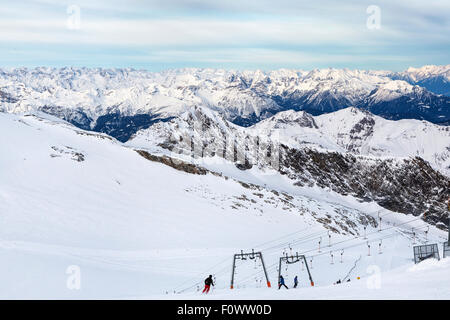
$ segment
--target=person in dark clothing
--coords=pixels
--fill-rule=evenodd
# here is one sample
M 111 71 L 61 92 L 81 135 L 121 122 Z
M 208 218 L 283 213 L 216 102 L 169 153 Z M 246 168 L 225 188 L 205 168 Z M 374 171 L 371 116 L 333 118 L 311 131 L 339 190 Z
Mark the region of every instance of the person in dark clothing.
M 340 284 L 341 282 L 340 278 L 336 283 L 336 284 Z
M 283 286 L 287 289 L 289 288 L 285 285 L 285 281 L 283 277 L 283 276 L 280 275 L 279 284 L 279 288 L 280 290 L 281 286 Z
M 213 286 L 214 286 L 213 279 L 212 280 L 212 275 L 209 275 L 209 277 L 205 279 L 205 286 L 202 292 L 202 293 L 206 293 L 207 294 L 209 292 L 211 284 Z
M 298 278 L 299 277 L 295 276 L 294 281 L 294 288 L 296 288 L 298 284 Z

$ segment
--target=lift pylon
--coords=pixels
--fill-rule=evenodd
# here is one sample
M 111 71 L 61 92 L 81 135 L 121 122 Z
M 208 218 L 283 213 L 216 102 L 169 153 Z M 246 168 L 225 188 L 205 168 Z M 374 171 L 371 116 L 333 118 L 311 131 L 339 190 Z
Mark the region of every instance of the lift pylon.
M 260 252 L 254 252 L 253 248 L 251 253 L 245 253 L 241 250 L 241 254 L 234 254 L 233 258 L 232 273 L 230 289 L 234 289 L 234 279 L 236 264 L 236 260 L 243 260 L 259 258 L 261 261 L 267 284 L 267 285 L 270 289 L 271 285 L 271 284 L 269 280 L 262 253 Z
M 292 264 L 303 261 L 306 267 L 308 274 L 310 280 L 311 286 L 314 286 L 314 282 L 311 275 L 308 265 L 307 261 L 304 255 L 299 255 L 297 252 L 294 257 L 294 255 L 288 256 L 288 255 L 280 257 L 279 261 L 278 276 L 278 280 L 280 279 L 281 273 L 281 267 L 283 262 L 287 264 Z
M 450 256 L 450 196 L 447 201 L 448 216 L 449 220 L 448 221 L 448 237 L 447 241 L 443 243 L 443 257 L 445 258 L 449 256 Z

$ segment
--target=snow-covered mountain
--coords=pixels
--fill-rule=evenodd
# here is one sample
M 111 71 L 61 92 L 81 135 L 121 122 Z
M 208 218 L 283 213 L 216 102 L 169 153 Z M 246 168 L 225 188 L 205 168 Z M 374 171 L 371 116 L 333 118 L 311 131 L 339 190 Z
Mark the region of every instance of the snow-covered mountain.
M 128 69 L 46 68 L 0 70 L 0 110 L 17 113 L 35 111 L 42 111 L 64 119 L 81 128 L 107 133 L 122 141 L 128 140 L 134 133 L 159 121 L 167 121 L 194 106 L 203 106 L 219 112 L 229 121 L 242 126 L 250 126 L 281 111 L 290 110 L 303 110 L 315 115 L 331 112 L 352 106 L 370 111 L 385 118 L 395 120 L 407 118 L 427 120 L 436 123 L 447 123 L 450 119 L 450 97 L 434 93 L 418 85 L 413 80 L 413 72 L 406 82 L 396 73 L 341 69 L 327 69 L 307 71 L 295 70 L 278 70 L 269 72 L 255 71 L 232 71 L 208 69 L 189 69 L 173 70 L 157 73 Z M 414 74 L 414 78 L 423 81 L 434 78 L 436 72 Z
M 133 147 L 145 149 L 152 153 L 158 153 L 208 166 L 208 159 L 215 161 L 221 158 L 243 170 L 249 170 L 255 167 L 282 175 L 299 187 L 318 187 L 331 190 L 345 196 L 350 195 L 363 201 L 375 201 L 386 209 L 417 215 L 428 214 L 423 218 L 446 229 L 447 209 L 445 202 L 449 195 L 450 179 L 444 173 L 448 174 L 450 138 L 448 128 L 415 120 L 390 121 L 353 108 L 344 109 L 337 112 L 314 117 L 304 112 L 286 111 L 282 112 L 251 127 L 245 128 L 232 124 L 216 112 L 206 108 L 197 107 L 170 121 L 153 125 L 148 129 L 139 131 L 126 145 Z M 209 167 L 221 172 L 223 165 Z
M 409 119 L 394 121 L 385 119 L 366 111 L 353 108 L 346 108 L 333 113 L 329 113 L 314 117 L 304 112 L 287 111 L 281 112 L 270 118 L 262 121 L 252 127 L 262 132 L 267 132 L 268 136 L 277 135 L 287 145 L 295 148 L 306 147 L 339 152 L 348 152 L 358 155 L 381 157 L 420 157 L 427 161 L 435 168 L 450 176 L 450 128 L 433 124 L 429 122 Z
M 394 79 L 399 79 L 404 80 L 412 84 L 415 84 L 425 88 L 430 91 L 438 94 L 442 94 L 450 96 L 450 65 L 440 66 L 428 65 L 420 68 L 416 68 L 410 67 L 406 71 L 392 74 L 390 76 Z
M 271 72 L 200 69 L 175 70 L 157 73 L 127 69 L 17 69 L 0 71 L 0 110 L 0 145 L 4 151 L 0 159 L 0 269 L 0 298 L 89 298 L 196 297 L 205 275 L 212 274 L 216 277 L 215 297 L 290 298 L 310 297 L 308 274 L 287 266 L 281 271 L 289 283 L 298 274 L 301 288 L 291 296 L 272 289 L 261 291 L 264 281 L 260 261 L 238 262 L 235 292 L 229 290 L 231 256 L 241 250 L 259 250 L 263 252 L 270 280 L 276 284 L 279 256 L 297 252 L 306 255 L 316 287 L 315 298 L 328 297 L 337 279 L 353 279 L 346 297 L 390 297 L 387 291 L 368 291 L 360 287 L 362 282 L 371 281 L 369 268 L 375 266 L 390 279 L 399 279 L 398 297 L 421 296 L 443 283 L 435 269 L 448 268 L 448 263 L 429 262 L 423 269 L 412 266 L 412 246 L 431 242 L 442 243 L 446 238 L 448 214 L 445 202 L 450 195 L 450 128 L 423 120 L 444 123 L 449 119 L 448 97 L 436 94 L 414 83 L 436 75 L 438 68 L 414 73 L 415 80 L 397 78 L 390 72 L 328 69 L 307 71 L 281 70 Z M 81 270 L 81 290 L 70 288 L 68 279 L 74 270 Z M 410 286 L 405 275 L 414 271 L 416 286 Z
M 446 233 L 425 222 L 423 217 L 416 217 L 384 209 L 374 202 L 361 202 L 351 194 L 344 196 L 334 191 L 321 188 L 295 185 L 293 180 L 274 172 L 268 174 L 255 167 L 244 171 L 226 163 L 205 163 L 204 167 L 159 153 L 128 147 L 107 135 L 79 129 L 62 120 L 45 114 L 19 115 L 0 113 L 0 145 L 4 151 L 0 159 L 0 240 L 0 297 L 5 299 L 172 298 L 197 298 L 205 275 L 213 274 L 217 283 L 209 297 L 294 298 L 326 298 L 331 291 L 335 296 L 364 298 L 393 297 L 385 290 L 370 290 L 370 286 L 362 287 L 372 281 L 373 267 L 396 284 L 396 297 L 424 297 L 443 284 L 442 270 L 447 271 L 448 263 L 432 262 L 414 266 L 412 260 L 412 245 L 445 241 Z M 299 275 L 300 289 L 282 292 L 275 289 L 279 256 L 297 252 L 306 255 L 316 287 L 311 290 L 308 275 L 300 265 L 283 266 L 282 272 L 290 287 L 294 275 Z M 262 250 L 272 288 L 263 289 L 265 282 L 260 260 L 238 261 L 234 290 L 229 290 L 232 254 L 252 250 Z M 221 121 L 222 117 L 208 109 L 204 112 L 199 109 L 177 120 L 180 125 L 194 118 L 203 119 L 206 131 L 244 129 Z M 438 175 L 425 165 L 426 172 L 436 176 L 420 175 L 422 185 L 435 186 Z M 331 285 L 338 279 L 352 279 L 341 287 Z M 415 285 L 400 276 L 412 272 Z M 378 168 L 394 168 L 383 161 Z M 435 207 L 432 197 L 422 200 Z M 416 168 L 413 160 L 409 169 L 412 174 Z M 380 169 L 378 174 L 386 180 L 386 174 Z M 448 292 L 438 291 L 444 297 L 448 297 Z M 174 119 L 166 125 L 177 124 Z
M 38 68 L 33 70 L 23 69 L 3 70 L 0 74 L 1 109 L 11 113 L 34 113 L 40 111 L 51 114 L 68 121 L 83 129 L 104 132 L 122 141 L 132 138 L 128 145 L 154 151 L 168 150 L 176 153 L 188 150 L 187 157 L 196 156 L 201 159 L 218 155 L 245 170 L 255 165 L 264 169 L 271 168 L 295 181 L 298 186 L 318 186 L 331 189 L 343 195 L 351 194 L 364 201 L 374 200 L 392 210 L 409 211 L 416 215 L 422 214 L 427 206 L 421 197 L 413 196 L 417 191 L 440 205 L 433 206 L 433 222 L 444 224 L 444 190 L 448 189 L 449 157 L 449 135 L 447 127 L 416 120 L 390 121 L 361 110 L 368 110 L 389 119 L 415 118 L 439 121 L 450 116 L 450 97 L 434 94 L 421 87 L 402 80 L 394 80 L 385 71 L 372 71 L 329 69 L 307 71 L 281 70 L 268 72 L 256 71 L 231 71 L 208 69 L 193 69 L 173 70 L 157 73 L 127 69 L 107 70 L 102 69 Z M 402 179 L 406 175 L 412 179 L 426 175 L 434 176 L 435 182 L 420 185 L 419 181 L 411 182 L 413 186 L 402 191 Z M 324 165 L 334 168 L 334 178 L 322 169 Z M 392 185 L 382 184 L 381 178 L 396 180 Z M 386 169 L 384 178 L 375 174 L 381 167 Z M 298 165 L 299 159 L 310 163 L 311 167 Z M 434 69 L 420 77 L 437 73 Z M 342 166 L 335 167 L 334 161 L 340 161 Z M 304 110 L 320 115 L 314 117 Z M 398 199 L 393 196 L 399 193 L 403 195 Z

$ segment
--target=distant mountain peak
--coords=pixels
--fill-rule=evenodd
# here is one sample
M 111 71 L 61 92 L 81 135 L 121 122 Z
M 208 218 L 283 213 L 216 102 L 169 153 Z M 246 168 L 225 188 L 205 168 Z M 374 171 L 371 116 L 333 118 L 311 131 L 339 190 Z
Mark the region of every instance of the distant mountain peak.
M 305 111 L 313 115 L 319 115 L 350 107 L 356 107 L 393 120 L 412 118 L 445 124 L 450 122 L 450 97 L 438 94 L 450 91 L 449 82 L 440 76 L 428 78 L 419 83 L 412 80 L 412 76 L 397 73 L 329 68 L 308 71 L 283 69 L 271 71 L 253 70 L 241 71 L 189 68 L 153 72 L 129 69 L 49 68 L 44 67 L 31 69 L 21 68 L 9 70 L 0 68 L 0 88 L 3 111 L 17 113 L 33 111 L 43 111 L 60 117 L 84 129 L 91 129 L 110 134 L 124 142 L 139 130 L 147 127 L 158 121 L 163 121 L 178 116 L 188 108 L 200 105 L 220 113 L 225 119 L 244 127 L 253 125 L 280 112 L 288 110 Z M 434 67 L 426 66 L 423 70 L 445 70 L 446 66 Z M 425 88 L 435 88 L 438 95 Z

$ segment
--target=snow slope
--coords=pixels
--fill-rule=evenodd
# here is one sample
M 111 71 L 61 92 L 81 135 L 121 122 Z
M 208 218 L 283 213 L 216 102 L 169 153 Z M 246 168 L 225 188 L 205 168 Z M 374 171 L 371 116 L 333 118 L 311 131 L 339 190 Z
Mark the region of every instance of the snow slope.
M 426 260 L 417 265 L 407 265 L 379 274 L 375 264 L 362 271 L 367 276 L 358 280 L 353 278 L 350 282 L 345 282 L 341 284 L 318 287 L 303 287 L 287 290 L 276 290 L 265 288 L 248 288 L 234 291 L 228 290 L 217 290 L 209 296 L 194 294 L 161 296 L 157 298 L 184 299 L 205 299 L 250 300 L 254 299 L 267 300 L 279 299 L 286 300 L 314 300 L 318 299 L 343 300 L 396 300 L 400 299 L 429 300 L 447 300 L 450 294 L 448 272 L 450 268 L 450 258 L 439 261 L 432 259 Z
M 292 249 L 313 258 L 313 275 L 320 298 L 326 298 L 326 287 L 349 272 L 357 260 L 357 269 L 350 276 L 366 276 L 363 272 L 368 265 L 377 264 L 383 272 L 399 267 L 411 266 L 411 244 L 429 241 L 444 241 L 446 234 L 431 226 L 426 236 L 427 224 L 418 218 L 384 210 L 374 203 L 361 203 L 352 198 L 314 189 L 294 188 L 290 182 L 279 180 L 277 189 L 249 185 L 215 174 L 190 174 L 144 158 L 132 149 L 105 135 L 81 130 L 63 121 L 43 114 L 22 116 L 0 113 L 0 145 L 4 151 L 0 159 L 0 250 L 0 297 L 5 299 L 28 298 L 62 298 L 66 299 L 107 298 L 169 297 L 165 292 L 180 292 L 188 297 L 193 296 L 206 274 L 214 274 L 217 279 L 217 291 L 228 288 L 232 253 L 253 248 L 263 251 L 271 280 L 275 285 L 277 256 Z M 237 289 L 261 286 L 261 271 L 254 262 L 238 266 Z M 81 271 L 81 290 L 67 288 L 69 266 L 78 266 Z M 365 257 L 368 242 L 372 244 L 372 255 Z M 335 252 L 335 263 L 330 268 L 330 251 Z M 317 253 L 317 241 L 323 238 L 321 254 Z M 383 254 L 377 255 L 378 243 L 382 239 Z M 339 262 L 339 251 L 345 249 L 343 264 Z M 381 228 L 377 221 L 377 214 L 383 214 Z M 307 283 L 304 272 L 300 275 L 302 284 Z M 329 233 L 332 237 L 330 246 L 326 247 Z M 279 179 L 268 175 L 261 180 Z M 268 290 L 258 290 L 263 298 Z M 287 281 L 291 281 L 292 274 L 286 274 Z M 366 225 L 367 240 L 363 239 Z
M 282 112 L 251 127 L 245 128 L 232 124 L 218 113 L 203 107 L 196 107 L 167 122 L 158 123 L 145 130 L 141 130 L 125 145 L 187 161 L 191 161 L 217 172 L 227 169 L 227 174 L 238 179 L 250 175 L 260 184 L 266 184 L 274 188 L 279 187 L 281 183 L 258 178 L 269 176 L 287 179 L 297 187 L 318 187 L 337 192 L 345 196 L 350 194 L 362 201 L 375 201 L 381 206 L 387 209 L 418 216 L 428 211 L 426 218 L 428 222 L 438 224 L 442 230 L 447 227 L 447 200 L 450 181 L 446 173 L 448 169 L 448 132 L 445 127 L 408 120 L 400 123 L 385 120 L 354 108 L 346 109 L 326 115 L 314 117 L 304 112 L 286 111 Z M 229 170 L 230 166 L 235 166 L 235 170 Z
M 286 111 L 280 113 L 253 126 L 252 129 L 262 132 L 266 132 L 270 136 L 277 136 L 285 143 L 293 147 L 312 147 L 320 149 L 341 152 L 349 152 L 362 155 L 380 157 L 411 157 L 418 156 L 426 160 L 435 168 L 448 175 L 450 171 L 450 132 L 448 127 L 436 125 L 429 122 L 410 119 L 392 121 L 355 108 L 348 108 L 334 112 L 314 117 L 304 112 Z

